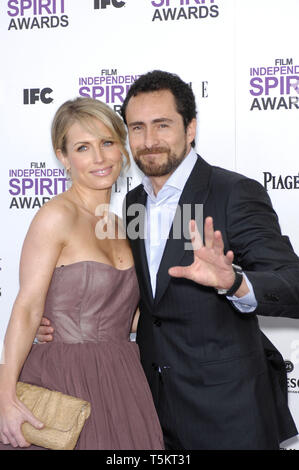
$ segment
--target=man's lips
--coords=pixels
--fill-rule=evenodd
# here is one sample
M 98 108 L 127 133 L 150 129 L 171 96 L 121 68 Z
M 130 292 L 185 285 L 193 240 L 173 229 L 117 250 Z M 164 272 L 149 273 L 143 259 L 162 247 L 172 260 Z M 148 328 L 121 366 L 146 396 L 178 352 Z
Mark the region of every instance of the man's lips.
M 168 153 L 168 149 L 162 148 L 158 148 L 160 149 L 148 150 L 144 150 L 137 152 L 137 157 L 155 157 L 160 155 L 164 153 Z

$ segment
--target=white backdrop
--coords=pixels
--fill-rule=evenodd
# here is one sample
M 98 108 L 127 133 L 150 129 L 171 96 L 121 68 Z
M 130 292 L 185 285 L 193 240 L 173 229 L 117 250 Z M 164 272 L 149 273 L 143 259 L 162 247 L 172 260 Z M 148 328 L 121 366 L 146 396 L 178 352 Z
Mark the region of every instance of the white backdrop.
M 2 195 L 0 203 L 2 221 L 0 263 L 0 342 L 4 336 L 12 305 L 18 289 L 18 268 L 20 251 L 29 223 L 41 204 L 65 188 L 65 176 L 53 154 L 50 143 L 50 124 L 57 107 L 69 98 L 86 95 L 101 99 L 118 111 L 128 87 L 140 74 L 157 68 L 177 73 L 186 81 L 191 83 L 197 98 L 198 112 L 197 151 L 209 162 L 247 175 L 261 182 L 267 189 L 280 220 L 283 233 L 289 235 L 295 250 L 299 254 L 299 227 L 295 217 L 299 201 L 298 145 L 299 83 L 299 58 L 297 34 L 299 10 L 299 0 L 65 0 L 0 0 L 1 48 L 1 65 L 0 88 L 2 151 L 0 179 Z M 262 328 L 288 361 L 289 397 L 290 406 L 299 427 L 299 322 L 295 320 L 259 318 Z M 118 181 L 113 193 L 113 207 L 119 214 L 125 192 L 140 183 L 140 174 L 133 163 L 128 173 Z M 299 449 L 298 438 L 283 444 L 286 449 Z

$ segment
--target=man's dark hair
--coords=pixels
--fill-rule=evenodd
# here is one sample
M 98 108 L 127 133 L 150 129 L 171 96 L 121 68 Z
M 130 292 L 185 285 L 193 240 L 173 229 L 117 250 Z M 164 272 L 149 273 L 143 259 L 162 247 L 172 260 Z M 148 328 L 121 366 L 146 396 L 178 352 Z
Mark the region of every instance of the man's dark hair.
M 136 96 L 141 93 L 153 92 L 163 90 L 169 90 L 173 95 L 175 100 L 177 111 L 182 117 L 185 129 L 185 131 L 193 118 L 196 118 L 196 107 L 195 98 L 191 86 L 183 81 L 178 75 L 160 70 L 155 70 L 140 76 L 131 86 L 124 101 L 120 111 L 124 121 L 127 125 L 126 116 L 126 108 L 131 97 Z M 194 141 L 190 144 L 194 147 L 196 142 Z

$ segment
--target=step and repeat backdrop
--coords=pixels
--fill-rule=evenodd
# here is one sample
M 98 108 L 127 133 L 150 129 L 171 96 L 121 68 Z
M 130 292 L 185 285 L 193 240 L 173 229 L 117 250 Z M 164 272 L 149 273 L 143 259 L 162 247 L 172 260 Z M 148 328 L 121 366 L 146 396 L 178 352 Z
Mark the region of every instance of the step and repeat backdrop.
M 197 152 L 211 163 L 242 173 L 259 181 L 267 189 L 280 220 L 282 232 L 289 236 L 295 250 L 299 255 L 299 225 L 297 220 L 299 203 L 299 61 L 298 34 L 299 0 L 0 0 L 1 45 L 0 105 L 1 135 L 0 185 L 1 189 L 0 302 L 0 347 L 3 340 L 12 305 L 18 290 L 19 257 L 26 232 L 35 212 L 49 199 L 66 189 L 66 175 L 53 154 L 50 139 L 50 125 L 56 109 L 66 100 L 80 96 L 89 96 L 104 101 L 118 112 L 129 87 L 139 75 L 153 69 L 161 69 L 176 73 L 192 86 L 196 96 L 198 109 Z M 296 422 L 299 427 L 299 320 L 260 318 L 260 326 L 281 352 L 285 360 L 288 376 L 289 403 Z M 120 215 L 123 198 L 128 191 L 140 183 L 141 175 L 133 162 L 128 172 L 120 177 L 113 189 L 112 202 L 113 210 Z M 299 440 L 295 438 L 281 445 L 286 449 L 299 449 Z

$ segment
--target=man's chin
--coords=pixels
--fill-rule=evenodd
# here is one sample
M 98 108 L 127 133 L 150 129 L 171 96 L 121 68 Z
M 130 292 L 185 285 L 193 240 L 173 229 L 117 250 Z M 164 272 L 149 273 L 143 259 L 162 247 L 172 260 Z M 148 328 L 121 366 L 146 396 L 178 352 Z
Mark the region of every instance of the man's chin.
M 161 177 L 172 174 L 179 165 L 183 159 L 185 153 L 183 153 L 180 159 L 174 155 L 168 155 L 167 158 L 160 158 L 164 154 L 160 154 L 159 162 L 155 157 L 147 156 L 135 157 L 135 162 L 139 168 L 146 176 L 153 177 Z

